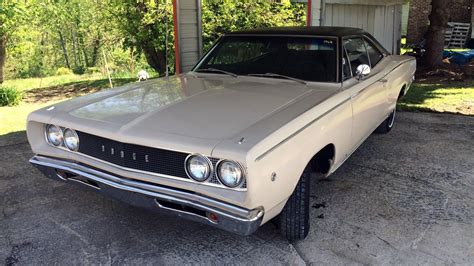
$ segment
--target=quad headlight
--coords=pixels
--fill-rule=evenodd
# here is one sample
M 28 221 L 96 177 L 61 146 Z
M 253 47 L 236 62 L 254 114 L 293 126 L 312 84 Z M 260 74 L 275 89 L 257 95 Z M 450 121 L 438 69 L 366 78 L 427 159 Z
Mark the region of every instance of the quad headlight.
M 77 134 L 74 130 L 68 128 L 64 129 L 56 125 L 48 124 L 45 129 L 45 134 L 47 142 L 52 145 L 58 147 L 62 148 L 66 148 L 71 151 L 78 151 L 79 147 L 79 138 Z
M 77 134 L 74 130 L 67 128 L 69 129 L 65 129 L 64 134 L 64 143 L 67 148 L 72 151 L 78 151 L 79 147 L 79 138 Z
M 63 140 L 64 138 L 62 129 L 60 127 L 53 125 L 47 125 L 46 128 L 46 135 L 47 141 L 51 144 L 55 146 L 59 146 L 63 144 Z
M 243 171 L 240 165 L 241 164 L 235 163 L 237 162 L 226 160 L 222 160 L 224 161 L 219 162 L 217 166 L 217 175 L 220 181 L 225 185 L 232 188 L 239 186 L 242 182 L 244 178 Z
M 186 159 L 185 166 L 186 172 L 190 178 L 191 178 L 197 181 L 202 182 L 206 180 L 210 177 L 212 171 L 211 164 L 211 163 L 208 158 L 198 154 L 193 154 L 195 155 L 191 155 Z

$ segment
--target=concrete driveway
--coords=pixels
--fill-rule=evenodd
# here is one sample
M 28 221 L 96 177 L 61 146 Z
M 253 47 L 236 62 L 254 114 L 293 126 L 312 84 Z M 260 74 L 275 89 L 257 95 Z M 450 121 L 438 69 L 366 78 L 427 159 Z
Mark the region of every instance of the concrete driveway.
M 242 237 L 176 218 L 159 216 L 103 197 L 97 194 L 46 179 L 27 162 L 32 155 L 23 134 L 0 138 L 0 259 L 7 264 L 163 264 L 199 263 L 296 264 L 313 263 L 348 264 L 474 264 L 474 117 L 421 113 L 402 113 L 397 116 L 396 126 L 389 135 L 372 135 L 329 180 L 314 180 L 311 219 L 311 232 L 306 240 L 291 245 L 282 239 L 272 224 L 266 224 L 250 237 Z

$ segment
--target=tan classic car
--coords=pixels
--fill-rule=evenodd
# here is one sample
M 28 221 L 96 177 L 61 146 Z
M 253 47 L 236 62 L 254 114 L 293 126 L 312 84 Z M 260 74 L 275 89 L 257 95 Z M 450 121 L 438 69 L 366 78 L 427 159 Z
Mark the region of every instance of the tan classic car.
M 276 221 L 283 236 L 291 241 L 306 238 L 309 229 L 310 191 L 311 173 L 318 173 L 328 176 L 335 171 L 373 131 L 387 133 L 393 128 L 397 100 L 405 94 L 413 80 L 416 64 L 412 57 L 391 55 L 369 34 L 359 29 L 331 27 L 297 27 L 233 32 L 222 37 L 199 62 L 191 72 L 172 77 L 139 82 L 74 99 L 35 111 L 29 115 L 27 126 L 28 138 L 35 156 L 29 161 L 49 177 L 63 182 L 77 184 L 137 206 L 172 214 L 243 235 L 251 234 L 261 225 L 271 220 Z

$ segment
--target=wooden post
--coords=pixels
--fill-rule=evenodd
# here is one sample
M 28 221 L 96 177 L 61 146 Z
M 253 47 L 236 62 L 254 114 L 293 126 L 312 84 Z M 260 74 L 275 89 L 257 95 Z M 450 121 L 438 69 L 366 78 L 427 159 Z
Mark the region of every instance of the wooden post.
M 111 78 L 110 73 L 107 62 L 105 52 L 106 51 L 102 50 L 103 54 L 104 61 L 106 70 L 107 72 L 110 88 L 113 88 L 113 84 Z
M 307 20 L 306 22 L 307 26 L 311 26 L 312 12 L 312 0 L 308 0 L 307 7 Z
M 173 6 L 173 14 L 174 32 L 174 36 L 175 56 L 175 74 L 179 74 L 181 69 L 180 68 L 180 55 L 179 42 L 178 19 L 178 5 L 177 0 L 172 0 Z

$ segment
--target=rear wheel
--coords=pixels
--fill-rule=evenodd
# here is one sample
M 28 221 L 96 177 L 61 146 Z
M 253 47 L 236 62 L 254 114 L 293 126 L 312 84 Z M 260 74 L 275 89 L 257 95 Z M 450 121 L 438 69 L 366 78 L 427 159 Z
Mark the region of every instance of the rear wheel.
M 296 187 L 279 216 L 278 219 L 281 235 L 287 238 L 291 242 L 304 239 L 308 235 L 310 224 L 309 225 L 310 198 L 311 176 L 309 168 L 308 166 L 301 176 L 299 181 Z
M 385 134 L 391 131 L 394 125 L 396 112 L 396 107 L 385 120 L 379 126 L 375 131 L 377 133 L 381 134 Z

